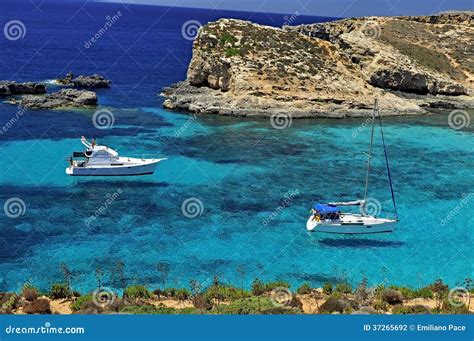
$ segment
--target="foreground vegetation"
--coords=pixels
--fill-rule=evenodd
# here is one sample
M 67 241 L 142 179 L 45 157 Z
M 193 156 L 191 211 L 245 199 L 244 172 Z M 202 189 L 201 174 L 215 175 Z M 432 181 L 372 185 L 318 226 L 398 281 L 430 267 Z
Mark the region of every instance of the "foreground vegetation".
M 68 283 L 54 283 L 49 292 L 42 292 L 30 284 L 26 284 L 18 293 L 0 293 L 0 313 L 7 314 L 178 314 L 329 314 L 337 313 L 342 314 L 468 314 L 474 310 L 469 297 L 474 293 L 471 279 L 467 279 L 456 288 L 449 288 L 441 279 L 423 288 L 413 289 L 407 287 L 379 285 L 375 288 L 370 288 L 367 283 L 367 279 L 363 279 L 355 288 L 346 282 L 324 284 L 323 288 L 313 288 L 306 282 L 294 291 L 290 290 L 290 284 L 280 281 L 264 283 L 258 279 L 253 280 L 250 291 L 222 283 L 215 277 L 213 283 L 204 289 L 198 281 L 191 281 L 190 288 L 159 288 L 152 291 L 141 285 L 126 286 L 121 295 L 108 288 L 100 287 L 91 293 L 81 294 L 72 290 Z

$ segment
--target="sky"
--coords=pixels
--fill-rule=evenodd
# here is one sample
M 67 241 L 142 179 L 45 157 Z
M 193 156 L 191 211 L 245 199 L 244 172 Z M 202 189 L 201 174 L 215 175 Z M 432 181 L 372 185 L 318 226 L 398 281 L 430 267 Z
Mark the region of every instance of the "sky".
M 149 4 L 171 6 L 221 9 L 251 11 L 306 15 L 342 17 L 349 17 L 375 15 L 379 16 L 398 15 L 427 15 L 452 10 L 474 10 L 474 0 L 99 0 L 105 2 L 118 2 Z

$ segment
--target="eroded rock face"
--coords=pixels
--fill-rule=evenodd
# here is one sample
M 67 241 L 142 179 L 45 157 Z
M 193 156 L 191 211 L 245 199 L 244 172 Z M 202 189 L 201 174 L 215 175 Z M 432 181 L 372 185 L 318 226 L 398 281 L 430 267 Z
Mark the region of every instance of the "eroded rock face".
M 26 94 L 41 94 L 46 93 L 46 87 L 44 84 L 35 82 L 26 82 L 4 81 L 0 81 L 0 96 L 10 96 Z
M 97 96 L 94 92 L 82 90 L 70 89 L 61 89 L 63 90 L 42 96 L 36 95 L 26 95 L 22 97 L 20 105 L 26 108 L 39 109 L 50 109 L 64 107 L 78 107 L 96 105 L 97 103 Z
M 419 17 L 395 18 L 358 18 L 278 29 L 239 20 L 222 19 L 201 28 L 193 45 L 193 56 L 188 69 L 187 80 L 162 91 L 165 97 L 164 106 L 170 109 L 215 114 L 247 116 L 268 116 L 278 113 L 290 114 L 294 117 L 338 117 L 370 115 L 374 97 L 379 96 L 383 114 L 398 115 L 424 113 L 427 107 L 437 106 L 467 108 L 474 107 L 472 92 L 472 76 L 474 72 L 473 50 L 474 28 L 469 24 L 471 17 L 462 14 L 438 19 Z

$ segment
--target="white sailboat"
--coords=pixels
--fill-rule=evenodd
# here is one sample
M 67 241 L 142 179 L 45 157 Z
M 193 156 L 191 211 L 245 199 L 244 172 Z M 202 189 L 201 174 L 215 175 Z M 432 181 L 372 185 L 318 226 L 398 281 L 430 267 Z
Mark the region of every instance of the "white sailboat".
M 69 159 L 70 166 L 66 170 L 66 174 L 73 176 L 127 176 L 153 174 L 157 167 L 158 163 L 166 159 L 160 159 L 156 158 L 150 159 L 126 157 L 119 156 L 116 151 L 106 146 L 96 145 L 94 141 L 90 143 L 82 136 L 81 141 L 86 148 L 85 152 L 74 152 Z
M 364 195 L 364 199 L 346 202 L 335 202 L 324 204 L 318 203 L 313 206 L 310 217 L 308 218 L 306 226 L 308 231 L 312 231 L 339 234 L 367 234 L 392 232 L 398 220 L 397 210 L 396 206 L 387 154 L 384 139 L 377 98 L 375 101 L 372 119 L 371 135 L 368 153 L 367 169 Z M 381 218 L 367 214 L 365 208 L 367 204 L 367 200 L 373 141 L 376 117 L 378 119 L 384 150 L 388 179 L 390 186 L 395 215 L 394 219 L 386 218 Z M 340 209 L 344 206 L 359 206 L 361 214 L 347 213 Z

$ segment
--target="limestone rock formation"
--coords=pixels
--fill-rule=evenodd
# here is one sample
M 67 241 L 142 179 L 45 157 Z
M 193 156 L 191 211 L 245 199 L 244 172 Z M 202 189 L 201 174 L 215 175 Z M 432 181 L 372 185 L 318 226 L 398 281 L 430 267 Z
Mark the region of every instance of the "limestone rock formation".
M 474 100 L 472 95 L 474 71 L 474 29 L 472 23 L 472 15 L 460 13 L 425 17 L 375 17 L 348 19 L 324 23 L 278 28 L 259 25 L 240 20 L 222 19 L 208 24 L 200 29 L 193 46 L 193 56 L 188 68 L 187 79 L 173 86 L 163 89 L 164 105 L 168 109 L 205 113 L 245 116 L 269 116 L 282 113 L 296 117 L 341 117 L 370 115 L 374 97 L 379 96 L 384 115 L 399 115 L 424 113 L 428 107 L 474 108 Z

